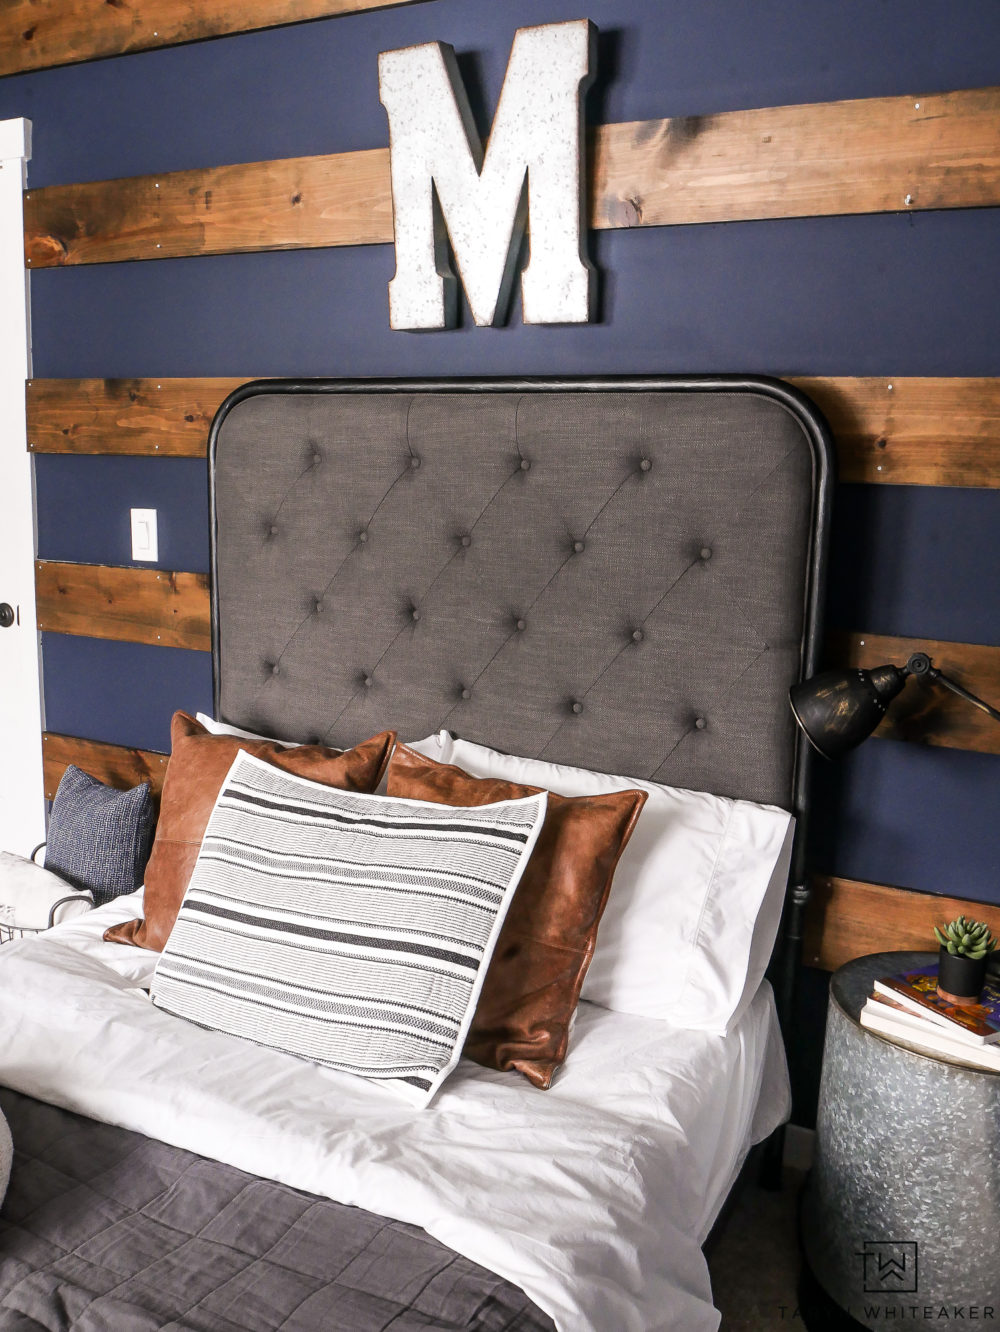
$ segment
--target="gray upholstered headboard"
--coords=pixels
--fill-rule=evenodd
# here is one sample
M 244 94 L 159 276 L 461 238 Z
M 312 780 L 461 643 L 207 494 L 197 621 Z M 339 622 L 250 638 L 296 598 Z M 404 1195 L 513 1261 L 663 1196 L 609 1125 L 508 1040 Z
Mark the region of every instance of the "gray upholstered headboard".
M 661 378 L 593 381 L 383 382 L 264 382 L 239 389 L 221 408 L 211 435 L 215 657 L 217 714 L 236 724 L 293 739 L 349 744 L 389 726 L 413 740 L 442 727 L 503 750 L 784 805 L 796 806 L 796 743 L 786 695 L 791 682 L 813 669 L 829 471 L 825 426 L 804 398 L 774 380 Z

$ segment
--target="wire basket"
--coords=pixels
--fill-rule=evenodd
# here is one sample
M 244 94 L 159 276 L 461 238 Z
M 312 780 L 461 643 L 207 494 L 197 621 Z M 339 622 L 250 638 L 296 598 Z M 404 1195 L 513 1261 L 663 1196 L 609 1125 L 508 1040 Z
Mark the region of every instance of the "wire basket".
M 40 928 L 20 927 L 8 924 L 0 923 L 0 945 L 8 943 L 24 937 L 33 936 L 45 932 Z
M 54 902 L 49 910 L 48 925 L 44 927 L 32 927 L 18 926 L 8 921 L 0 919 L 0 945 L 15 941 L 19 939 L 37 935 L 53 927 L 58 909 L 66 904 L 80 901 L 82 897 L 89 898 L 92 907 L 94 899 L 89 892 L 83 893 L 78 891 Z M 0 917 L 4 912 L 5 908 L 0 907 Z

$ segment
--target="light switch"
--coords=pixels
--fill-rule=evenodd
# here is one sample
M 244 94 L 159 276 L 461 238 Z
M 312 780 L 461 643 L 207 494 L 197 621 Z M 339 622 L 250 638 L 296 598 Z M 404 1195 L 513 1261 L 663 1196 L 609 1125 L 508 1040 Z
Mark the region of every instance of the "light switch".
M 131 518 L 132 559 L 138 561 L 149 561 L 154 562 L 158 560 L 157 513 L 156 509 L 140 509 L 134 508 L 130 510 Z

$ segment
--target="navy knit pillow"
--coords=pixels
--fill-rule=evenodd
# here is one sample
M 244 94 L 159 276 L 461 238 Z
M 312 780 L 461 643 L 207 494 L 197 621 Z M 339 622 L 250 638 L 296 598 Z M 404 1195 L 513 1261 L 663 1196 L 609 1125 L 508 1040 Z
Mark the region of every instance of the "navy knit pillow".
M 141 887 L 155 824 L 155 810 L 148 782 L 125 791 L 112 788 L 70 764 L 61 779 L 50 814 L 45 860 L 45 866 L 79 888 L 92 890 L 96 906 Z

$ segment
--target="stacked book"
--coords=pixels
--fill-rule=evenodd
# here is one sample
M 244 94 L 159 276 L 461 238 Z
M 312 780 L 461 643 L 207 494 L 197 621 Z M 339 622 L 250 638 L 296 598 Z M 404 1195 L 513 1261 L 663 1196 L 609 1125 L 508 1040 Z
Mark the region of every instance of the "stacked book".
M 974 1067 L 1000 1071 L 1000 976 L 990 973 L 977 1005 L 960 1006 L 943 999 L 937 992 L 937 965 L 929 965 L 922 969 L 876 979 L 872 994 L 861 1011 L 860 1020 L 862 1025 L 889 1038 L 931 1053 L 940 1054 Z

